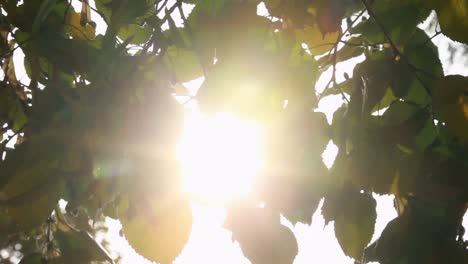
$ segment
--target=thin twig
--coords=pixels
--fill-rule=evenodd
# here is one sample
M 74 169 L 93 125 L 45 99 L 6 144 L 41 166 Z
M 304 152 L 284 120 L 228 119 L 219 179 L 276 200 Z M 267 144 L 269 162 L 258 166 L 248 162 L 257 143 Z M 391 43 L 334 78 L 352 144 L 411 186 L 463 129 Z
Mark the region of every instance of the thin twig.
M 332 75 L 331 79 L 333 86 L 331 87 L 338 87 L 338 89 L 341 95 L 343 100 L 347 102 L 349 105 L 349 101 L 344 93 L 341 88 L 342 87 L 337 86 L 336 79 L 336 73 L 337 55 L 337 48 L 338 46 L 336 44 L 333 54 L 333 64 Z
M 0 155 L 4 155 L 3 154 L 4 150 L 5 152 L 6 147 L 11 140 L 20 134 L 23 133 L 25 126 L 24 126 L 20 128 L 18 131 L 14 132 L 14 134 L 10 136 L 6 139 L 0 143 L 1 145 L 1 151 Z M 2 128 L 2 132 L 4 129 L 4 128 Z M 0 156 L 0 160 L 1 160 L 1 156 Z M 6 128 L 9 129 L 7 126 Z
M 358 14 L 351 22 L 345 31 L 341 33 L 337 40 L 334 44 L 334 48 L 332 49 L 336 49 L 338 45 L 341 41 L 345 34 L 349 32 L 349 31 L 357 20 L 363 15 L 366 10 L 364 9 L 363 8 Z M 332 51 L 331 49 L 330 52 Z
M 22 42 L 18 41 L 18 39 L 15 33 L 10 29 L 9 32 L 14 39 L 18 46 L 15 47 L 6 53 L 0 54 L 0 58 L 4 58 L 12 56 L 15 50 L 21 47 L 23 49 L 24 49 L 22 46 L 32 39 L 33 39 L 33 35 Z M 11 25 L 11 24 L 5 16 L 1 16 L 0 19 L 4 19 L 6 24 Z
M 187 27 L 190 32 L 191 32 L 191 28 L 183 11 L 182 4 L 183 3 L 179 0 L 177 1 L 178 5 L 178 7 L 177 5 L 178 10 L 183 22 L 184 22 L 184 26 Z
M 157 7 L 156 12 L 156 14 L 158 14 L 166 7 L 168 0 L 164 0 L 163 4 L 159 7 Z
M 341 33 L 337 40 L 333 45 L 333 47 L 330 51 L 328 55 L 329 57 L 331 52 L 332 54 L 332 74 L 331 78 L 325 87 L 324 91 L 320 94 L 318 99 L 320 100 L 321 99 L 323 94 L 325 94 L 326 90 L 330 88 L 330 84 L 333 84 L 332 87 L 336 87 L 336 71 L 337 57 L 338 45 L 342 40 L 342 39 L 346 33 L 350 30 L 356 21 L 363 15 L 366 10 L 364 9 L 359 12 L 359 13 L 351 22 L 345 31 Z M 344 100 L 348 103 L 349 103 L 349 101 L 340 87 L 339 90 Z
M 349 46 L 365 47 L 369 47 L 376 48 L 379 46 L 377 45 L 382 45 L 383 43 L 353 43 L 346 41 L 340 40 L 340 43 L 342 43 Z
M 166 9 L 165 15 L 160 21 L 160 25 L 161 25 L 166 22 L 166 21 L 174 11 L 181 3 L 181 1 L 179 0 L 177 0 L 175 4 L 173 5 L 168 9 Z
M 381 45 L 384 43 L 352 43 L 347 41 L 341 40 L 339 40 L 339 43 L 342 43 L 349 46 L 366 47 L 371 47 L 375 48 L 379 45 Z M 324 43 L 310 47 L 308 47 L 308 50 L 312 50 L 320 47 L 329 46 L 333 46 L 331 50 L 333 51 L 336 42 L 332 43 Z
M 21 47 L 21 46 L 18 42 L 18 45 L 9 51 L 5 53 L 1 54 L 0 53 L 0 58 L 6 58 L 12 56 L 15 50 Z M 26 41 L 23 43 L 22 43 L 23 45 Z
M 422 44 L 425 45 L 429 42 L 431 41 L 436 37 L 442 33 L 442 31 L 436 31 L 435 34 L 434 34 L 427 40 Z

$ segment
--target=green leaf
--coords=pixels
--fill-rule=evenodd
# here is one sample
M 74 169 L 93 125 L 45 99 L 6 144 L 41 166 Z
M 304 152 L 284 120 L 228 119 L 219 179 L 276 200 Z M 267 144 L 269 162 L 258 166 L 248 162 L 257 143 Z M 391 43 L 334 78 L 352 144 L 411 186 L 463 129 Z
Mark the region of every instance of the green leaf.
M 299 222 L 311 225 L 312 220 L 312 216 L 316 210 L 322 196 L 325 185 L 324 182 L 327 171 L 321 159 L 312 160 L 307 158 L 308 168 L 301 170 L 301 169 L 286 171 L 282 173 L 274 172 L 260 180 L 256 187 L 258 194 L 268 206 L 284 215 L 289 220 L 294 224 Z M 279 170 L 284 163 L 283 161 L 280 166 L 278 163 L 277 166 L 273 171 Z
M 271 52 L 271 54 L 282 54 L 278 56 L 290 56 L 289 60 L 289 64 L 296 65 L 300 64 L 305 56 L 306 57 L 305 51 L 302 47 L 301 43 L 296 42 L 295 36 L 294 32 L 284 31 L 269 31 L 266 37 L 265 42 L 265 47 L 264 47 L 267 52 Z
M 46 222 L 47 218 L 51 215 L 53 209 L 61 198 L 65 188 L 65 181 L 62 179 L 56 179 L 56 180 L 48 182 L 40 186 L 21 195 L 7 201 L 6 200 L 7 213 L 10 223 L 10 227 L 9 231 L 29 231 Z
M 34 190 L 54 179 L 57 175 L 60 164 L 60 159 L 65 147 L 62 142 L 54 138 L 56 135 L 47 135 L 35 137 L 20 145 L 11 153 L 8 156 L 4 162 L 0 163 L 0 173 L 1 177 L 0 184 L 0 200 L 7 201 L 30 191 Z
M 242 60 L 254 56 L 264 48 L 266 39 L 269 34 L 271 21 L 266 18 L 255 15 L 257 3 L 248 1 L 219 1 L 207 0 L 197 4 L 188 18 L 188 22 L 192 31 L 194 37 L 193 42 L 193 47 L 199 54 L 203 65 L 212 65 L 216 53 L 216 58 L 221 61 L 226 58 Z
M 197 94 L 197 97 L 201 110 L 207 112 L 232 112 L 251 115 L 263 116 L 282 109 L 286 97 L 284 89 L 289 79 L 285 76 L 284 65 L 277 63 L 280 62 L 264 53 L 258 52 L 256 60 L 247 65 L 241 64 L 235 60 L 220 61 L 208 72 L 205 80 Z M 259 73 L 258 69 L 263 69 Z M 258 74 L 251 74 L 255 72 Z
M 254 264 L 292 264 L 298 252 L 298 247 L 296 239 L 294 235 L 289 228 L 281 225 L 279 214 L 273 212 L 266 208 L 260 208 L 245 204 L 236 204 L 230 206 L 227 210 L 227 214 L 224 226 L 232 231 L 232 235 L 233 239 L 238 241 L 244 255 Z
M 144 199 L 137 204 L 131 204 L 127 211 L 122 214 L 120 218 L 125 236 L 133 248 L 144 257 L 163 264 L 170 264 L 180 253 L 189 239 L 192 226 L 192 212 L 188 201 L 184 199 L 170 198 L 164 199 L 152 198 L 152 201 Z
M 354 150 L 347 161 L 347 163 L 343 173 L 348 183 L 353 185 L 357 189 L 371 191 L 380 194 L 387 194 L 390 192 L 392 183 L 393 183 L 397 167 L 399 155 L 396 149 L 393 145 L 389 145 L 392 139 L 386 139 L 386 134 L 381 133 L 376 141 L 374 137 L 377 135 L 370 135 L 361 142 L 357 142 Z
M 324 219 L 325 226 L 326 226 L 331 222 L 335 220 L 338 212 L 339 210 L 339 202 L 337 196 L 337 194 L 329 193 L 331 194 L 327 194 L 324 198 L 324 202 L 321 209 L 321 212 Z
M 391 91 L 395 97 L 401 98 L 405 98 L 408 94 L 411 87 L 416 78 L 414 71 L 410 67 L 405 61 L 400 60 L 393 63 L 389 70 L 390 70 L 391 78 L 390 85 Z
M 387 111 L 380 117 L 373 117 L 370 121 L 370 128 L 372 128 L 374 132 L 372 133 L 378 133 L 385 138 L 385 142 L 388 144 L 399 144 L 405 147 L 414 148 L 415 146 L 415 141 L 417 136 L 424 127 L 430 118 L 430 115 L 428 111 L 420 108 L 416 105 L 407 103 L 400 101 L 394 101 Z M 379 136 L 378 134 L 373 136 Z M 377 142 L 381 142 L 378 139 Z
M 403 51 L 404 54 L 415 69 L 412 69 L 414 78 L 410 85 L 405 99 L 418 104 L 423 105 L 427 104 L 430 100 L 430 96 L 426 90 L 432 91 L 434 88 L 435 80 L 442 77 L 444 75 L 442 65 L 439 56 L 437 47 L 429 40 L 429 36 L 424 31 L 417 29 L 411 38 Z M 418 78 L 415 77 L 417 73 Z
M 380 101 L 375 106 L 371 111 L 373 113 L 379 112 L 378 111 L 386 108 L 391 105 L 391 104 L 397 100 L 397 96 L 396 98 L 395 96 L 392 89 L 387 89 L 384 95 Z
M 35 18 L 33 24 L 33 32 L 37 32 L 41 26 L 44 21 L 53 9 L 57 1 L 58 0 L 44 0 L 41 5 Z
M 174 71 L 176 80 L 178 82 L 186 82 L 197 78 L 203 75 L 203 70 L 197 55 L 194 51 L 182 48 L 178 48 L 174 46 L 172 46 L 167 49 L 164 59 L 164 61 L 168 68 L 172 69 Z
M 131 24 L 126 26 L 121 27 L 118 33 L 118 37 L 125 41 L 126 40 L 130 38 L 131 38 L 131 40 L 129 44 L 133 44 L 138 45 L 146 43 L 149 39 L 152 33 L 152 29 L 148 26 L 142 26 L 135 24 Z
M 374 232 L 374 227 L 376 219 L 376 203 L 372 196 L 366 194 L 350 193 L 346 198 L 347 203 L 341 212 L 339 212 L 335 220 L 335 235 L 341 247 L 345 254 L 357 260 L 361 259 L 364 249 L 370 241 Z
M 98 69 L 96 65 L 98 62 L 99 54 L 97 49 L 85 42 L 75 39 L 68 39 L 61 35 L 54 32 L 45 32 L 33 40 L 32 44 L 37 49 L 36 52 L 37 56 L 45 57 L 53 65 L 60 68 L 63 71 L 72 74 L 75 72 L 90 72 L 94 69 L 93 74 L 98 74 Z
M 465 247 L 460 245 L 455 239 L 449 239 L 445 229 L 450 225 L 448 221 L 440 224 L 436 221 L 437 217 L 426 215 L 422 215 L 417 212 L 420 208 L 416 210 L 406 210 L 398 217 L 389 222 L 383 231 L 379 239 L 368 247 L 365 254 L 365 261 L 377 261 L 383 263 L 428 263 L 432 262 L 439 263 L 462 263 L 466 262 L 468 256 Z M 410 198 L 406 207 L 422 206 L 416 204 Z
M 111 19 L 113 26 L 117 25 L 121 25 L 130 24 L 133 22 L 142 23 L 147 18 L 155 14 L 154 7 L 157 1 L 155 0 L 134 0 L 130 2 L 125 1 L 111 2 L 111 7 L 112 12 Z
M 268 168 L 263 177 L 259 177 L 257 189 L 258 193 L 270 207 L 281 213 L 294 223 L 299 222 L 310 224 L 314 213 L 323 194 L 327 180 L 328 171 L 323 162 L 321 155 L 330 139 L 329 131 L 330 129 L 324 114 L 319 112 L 305 111 L 301 114 L 289 106 L 272 120 L 271 132 L 266 140 L 267 148 L 264 167 Z M 289 137 L 288 141 L 283 140 Z
M 416 148 L 420 151 L 424 151 L 427 147 L 435 141 L 438 135 L 436 127 L 432 119 L 428 119 L 425 125 L 424 126 L 416 136 L 415 139 L 415 144 Z
M 391 74 L 391 70 L 393 61 L 388 59 L 371 59 L 369 58 L 355 66 L 353 73 L 353 91 L 349 106 L 352 113 L 358 116 L 370 114 L 372 109 L 381 101 L 385 94 L 388 86 L 389 86 L 393 77 Z
M 397 125 L 399 125 L 403 123 L 413 116 L 419 109 L 415 106 L 401 101 L 395 101 L 395 102 L 391 104 L 387 111 L 383 114 L 382 119 L 383 124 L 390 126 Z
M 308 109 L 317 107 L 317 99 L 315 93 L 315 84 L 319 76 L 318 65 L 313 56 L 306 53 L 297 43 L 292 50 L 288 63 L 287 74 L 284 78 L 288 78 L 289 82 L 287 83 L 288 87 L 287 93 L 288 107 L 297 108 L 304 108 Z
M 407 227 L 406 223 L 401 220 L 403 219 L 399 217 L 392 220 L 387 224 L 380 237 L 377 241 L 370 245 L 366 248 L 365 253 L 364 259 L 367 261 L 393 261 L 389 263 L 400 263 L 396 261 L 401 261 L 402 256 L 402 252 L 404 248 L 407 243 L 404 235 L 406 231 Z
M 7 85 L 3 84 L 4 85 L 0 85 L 0 121 L 7 123 L 11 123 L 11 129 L 15 132 L 17 132 L 25 126 L 28 120 L 24 109 L 23 104 L 20 100 L 15 91 L 18 88 L 11 84 Z M 5 120 L 1 119 L 5 118 Z

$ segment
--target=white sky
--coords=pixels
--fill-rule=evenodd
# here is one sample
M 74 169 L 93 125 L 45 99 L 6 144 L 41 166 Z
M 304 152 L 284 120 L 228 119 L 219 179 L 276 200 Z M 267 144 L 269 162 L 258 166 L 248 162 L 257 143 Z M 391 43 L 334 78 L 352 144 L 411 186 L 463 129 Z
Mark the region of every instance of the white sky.
M 212 208 L 193 203 L 194 219 L 193 230 L 189 242 L 175 263 L 180 264 L 202 263 L 207 264 L 230 263 L 235 264 L 250 263 L 243 255 L 237 243 L 231 242 L 231 233 L 223 228 L 224 210 L 220 208 Z M 283 218 L 283 223 L 294 231 L 299 245 L 299 252 L 294 263 L 298 264 L 313 263 L 330 263 L 349 264 L 353 263 L 352 259 L 345 256 L 341 250 L 334 236 L 333 223 L 324 228 L 324 221 L 319 209 L 313 216 L 313 224 L 309 226 L 302 224 L 292 225 Z M 128 244 L 125 239 L 119 236 L 119 231 L 121 227 L 119 222 L 109 218 L 105 221 L 109 224 L 110 232 L 106 236 L 114 250 L 122 254 L 122 263 L 129 264 L 150 262 L 137 254 Z M 377 220 L 373 241 L 378 237 L 387 223 L 397 215 L 393 207 L 392 196 L 375 196 L 377 200 Z M 438 47 L 444 66 L 444 74 L 458 74 L 467 75 L 467 68 L 456 60 L 453 65 L 449 65 L 447 61 L 448 52 L 447 48 L 449 40 L 440 34 L 434 41 Z M 319 105 L 319 111 L 326 113 L 330 122 L 333 111 L 337 109 L 341 103 L 341 95 L 324 98 Z M 29 83 L 23 64 L 24 55 L 19 48 L 14 55 L 17 78 L 24 83 Z M 351 77 L 353 66 L 363 58 L 358 58 L 353 61 L 338 64 L 337 78 L 340 82 L 345 70 Z M 336 154 L 336 147 L 330 144 L 324 156 L 325 163 L 330 166 Z M 97 34 L 105 34 L 106 26 L 97 14 L 93 13 L 92 18 L 97 24 Z M 317 90 L 322 90 L 325 82 L 329 79 L 330 72 L 324 74 L 317 85 Z M 191 89 L 196 90 L 204 79 L 199 79 L 185 84 Z M 77 0 L 72 0 L 73 5 L 76 11 L 80 10 L 81 2 Z M 174 19 L 179 25 L 181 21 L 177 11 Z M 465 214 L 464 227 L 468 228 L 468 218 Z M 90 0 L 91 5 L 94 6 L 94 0 Z

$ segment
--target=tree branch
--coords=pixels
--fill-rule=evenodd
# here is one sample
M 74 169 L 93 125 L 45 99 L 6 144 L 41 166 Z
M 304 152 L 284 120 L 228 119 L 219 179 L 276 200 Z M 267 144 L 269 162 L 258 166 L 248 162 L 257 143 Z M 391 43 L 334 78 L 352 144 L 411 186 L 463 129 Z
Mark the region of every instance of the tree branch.
M 164 0 L 163 4 L 159 7 L 157 7 L 156 14 L 159 14 L 164 8 L 167 4 L 168 0 Z M 159 3 L 158 4 L 159 6 Z
M 412 64 L 399 50 L 395 43 L 388 32 L 385 27 L 378 18 L 374 11 L 372 9 L 370 5 L 367 1 L 368 0 L 361 0 L 370 16 L 376 23 L 380 28 L 385 37 L 389 43 L 394 53 L 394 57 L 397 61 L 399 59 L 403 59 L 408 66 L 412 69 L 414 73 L 416 78 L 421 84 L 429 96 L 432 94 L 430 90 L 422 80 L 419 76 L 418 73 L 419 69 Z
M 359 13 L 351 22 L 348 27 L 345 31 L 341 33 L 337 40 L 333 45 L 333 48 L 332 48 L 327 56 L 330 56 L 330 53 L 332 53 L 332 74 L 331 78 L 325 87 L 324 91 L 320 94 L 318 99 L 320 100 L 325 92 L 326 90 L 330 88 L 330 84 L 333 84 L 332 87 L 336 87 L 336 72 L 337 56 L 338 46 L 344 36 L 351 28 L 358 19 L 363 15 L 366 10 L 367 9 L 362 9 Z M 343 91 L 342 91 L 340 87 L 339 90 L 344 100 L 348 103 L 349 103 L 349 101 L 346 97 Z

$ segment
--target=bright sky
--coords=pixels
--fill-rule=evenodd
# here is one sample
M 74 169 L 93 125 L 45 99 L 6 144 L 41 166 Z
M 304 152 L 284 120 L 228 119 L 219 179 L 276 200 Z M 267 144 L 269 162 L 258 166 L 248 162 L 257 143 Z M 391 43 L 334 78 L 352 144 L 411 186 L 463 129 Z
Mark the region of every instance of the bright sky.
M 261 132 L 255 125 L 245 121 L 239 120 L 232 116 L 224 116 L 211 120 L 207 120 L 195 110 L 190 110 L 186 133 L 182 144 L 181 158 L 184 162 L 185 186 L 188 191 L 194 193 L 199 199 L 214 200 L 226 200 L 235 195 L 242 195 L 249 190 L 249 182 L 252 176 L 261 169 L 261 154 L 255 146 L 261 144 Z M 192 202 L 192 207 L 194 214 L 194 222 L 191 236 L 189 242 L 175 263 L 180 264 L 202 263 L 207 264 L 230 263 L 235 264 L 250 263 L 243 255 L 237 243 L 231 242 L 231 233 L 222 227 L 225 214 L 223 209 L 215 204 L 203 205 L 198 202 Z M 319 209 L 313 216 L 313 222 L 311 226 L 300 224 L 294 226 L 285 219 L 282 220 L 283 224 L 291 228 L 296 236 L 299 244 L 299 252 L 294 263 L 298 264 L 313 263 L 338 263 L 342 264 L 353 263 L 352 259 L 345 256 L 341 250 L 334 236 L 333 225 L 324 226 L 324 221 Z M 106 238 L 110 243 L 110 247 L 122 255 L 122 263 L 150 263 L 135 252 L 119 234 L 121 227 L 118 221 L 108 218 L 106 221 L 110 229 L 108 234 L 102 234 L 98 239 Z M 397 215 L 393 207 L 392 196 L 375 196 L 377 200 L 377 220 L 373 241 L 378 237 L 387 223 Z M 329 96 L 321 101 L 318 111 L 325 112 L 330 122 L 332 113 L 341 105 L 341 96 Z M 19 48 L 15 53 L 15 63 L 18 79 L 25 83 L 29 82 L 22 63 L 24 56 Z M 343 72 L 347 72 L 351 77 L 353 66 L 364 58 L 358 58 L 337 65 L 337 73 L 338 81 L 342 81 Z M 446 59 L 443 59 L 445 74 L 466 74 L 466 68 L 460 64 L 448 65 Z M 336 146 L 330 143 L 323 155 L 324 161 L 330 167 L 337 152 Z M 440 35 L 433 40 L 437 43 L 442 58 L 447 58 L 448 54 L 447 47 L 448 40 Z M 202 151 L 202 146 L 208 146 L 208 150 L 203 149 L 204 153 L 212 151 L 208 156 L 211 161 L 215 160 L 218 166 L 209 169 L 207 160 L 197 155 Z M 97 14 L 93 13 L 92 18 L 97 24 L 97 34 L 105 33 L 105 25 Z M 203 77 L 185 84 L 189 90 L 196 91 L 203 81 Z M 327 71 L 317 83 L 317 91 L 322 90 L 331 73 Z M 211 183 L 215 182 L 217 187 L 222 186 L 222 193 L 206 186 L 197 186 L 200 182 Z M 228 167 L 231 173 L 226 173 L 222 179 L 216 179 L 217 172 Z M 218 158 L 214 153 L 218 153 L 224 148 L 230 149 L 231 153 Z M 73 6 L 78 11 L 81 7 L 81 2 L 77 0 L 72 0 Z M 173 17 L 177 24 L 182 23 L 177 11 Z M 226 157 L 230 160 L 238 160 L 238 164 L 234 165 L 227 162 Z M 245 175 L 240 179 L 235 179 L 234 175 Z M 468 220 L 465 216 L 464 226 L 468 227 Z M 191 6 L 185 5 L 186 10 L 190 10 Z M 94 8 L 94 0 L 89 1 Z M 232 133 L 233 127 L 238 133 Z M 265 12 L 261 7 L 258 12 Z M 236 187 L 231 190 L 229 186 Z M 205 142 L 216 142 L 211 144 Z

